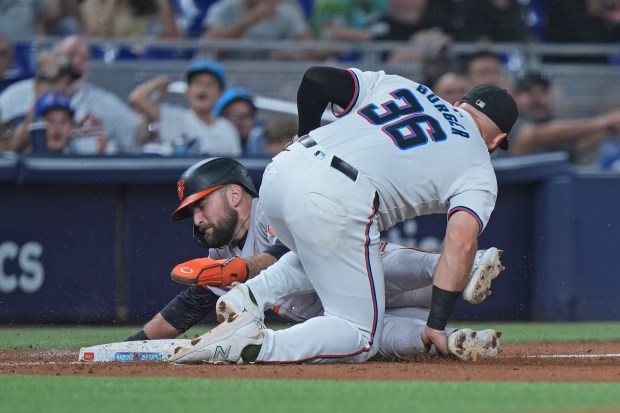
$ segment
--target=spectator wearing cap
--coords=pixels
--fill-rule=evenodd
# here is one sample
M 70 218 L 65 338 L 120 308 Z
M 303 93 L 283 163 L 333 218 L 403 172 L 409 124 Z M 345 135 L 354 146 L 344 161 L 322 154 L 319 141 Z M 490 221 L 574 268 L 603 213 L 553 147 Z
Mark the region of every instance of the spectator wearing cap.
M 593 117 L 574 119 L 558 119 L 553 112 L 553 97 L 551 80 L 547 77 L 540 73 L 528 73 L 518 79 L 516 98 L 522 115 L 515 126 L 510 148 L 510 155 L 521 155 L 552 151 L 566 151 L 574 163 L 581 165 L 593 165 L 599 156 L 599 147 L 602 142 L 619 134 L 620 130 L 620 109 L 615 109 Z
M 69 149 L 69 142 L 74 113 L 70 105 L 70 100 L 69 96 L 59 91 L 51 91 L 42 95 L 37 101 L 35 105 L 35 119 L 45 121 L 47 125 L 46 140 L 46 147 L 48 152 L 57 154 L 68 153 Z
M 551 120 L 552 116 L 550 85 L 550 80 L 540 72 L 528 72 L 517 79 L 516 86 L 516 101 L 522 114 L 521 118 L 536 123 L 541 123 Z
M 36 79 L 19 82 L 13 85 L 0 95 L 0 112 L 2 116 L 2 121 L 6 128 L 10 130 L 9 144 L 8 149 L 17 152 L 25 150 L 29 144 L 29 135 L 27 127 L 35 118 L 36 100 L 29 100 L 29 94 L 33 94 L 37 99 L 48 92 L 54 90 L 62 92 L 68 95 L 76 78 L 76 74 L 70 66 L 65 58 L 53 52 L 41 52 L 37 59 Z M 29 105 L 26 110 L 22 109 L 25 103 Z M 23 95 L 15 94 L 22 91 Z
M 71 105 L 69 96 L 61 91 L 53 90 L 44 93 L 36 101 L 34 107 L 34 121 L 44 121 L 46 128 L 46 152 L 51 154 L 74 155 L 96 155 L 105 153 L 106 143 L 106 139 L 100 127 L 101 134 L 90 139 L 87 145 L 85 142 L 86 137 L 78 135 L 74 123 L 74 111 Z M 18 128 L 17 133 L 27 133 L 30 125 L 23 122 Z M 31 147 L 30 136 L 28 133 L 28 147 Z
M 106 153 L 111 154 L 120 153 L 133 155 L 138 147 L 137 143 L 138 129 L 141 123 L 141 117 L 133 111 L 124 101 L 114 94 L 104 89 L 100 88 L 88 81 L 90 56 L 87 44 L 79 36 L 70 36 L 62 39 L 55 45 L 53 51 L 57 57 L 58 64 L 61 68 L 73 77 L 69 89 L 64 90 L 71 98 L 71 104 L 75 111 L 75 121 L 85 127 L 92 124 L 96 128 L 91 132 L 96 133 L 99 124 L 103 125 L 108 141 Z M 16 83 L 7 88 L 0 96 L 0 115 L 3 123 L 9 123 L 14 126 L 26 116 L 40 94 L 35 87 L 42 70 L 39 56 L 36 79 L 27 79 Z M 63 89 L 56 85 L 53 89 Z
M 154 132 L 143 138 L 143 144 L 158 137 L 160 143 L 171 146 L 183 146 L 191 154 L 207 154 L 213 156 L 239 156 L 242 152 L 239 135 L 233 124 L 224 118 L 213 116 L 213 110 L 225 87 L 225 71 L 221 65 L 212 60 L 199 60 L 190 66 L 184 75 L 187 85 L 185 96 L 189 104 L 189 108 L 162 103 L 161 99 L 166 95 L 171 81 L 167 75 L 158 76 L 136 87 L 129 96 L 129 102 L 137 111 L 143 115 L 149 131 Z M 157 92 L 159 99 L 152 98 Z
M 254 103 L 254 97 L 247 89 L 239 87 L 232 87 L 225 91 L 215 106 L 213 113 L 217 117 L 222 117 L 229 120 L 236 128 L 239 133 L 243 150 L 243 157 L 265 157 L 269 155 L 265 152 L 265 122 L 257 118 L 257 109 Z

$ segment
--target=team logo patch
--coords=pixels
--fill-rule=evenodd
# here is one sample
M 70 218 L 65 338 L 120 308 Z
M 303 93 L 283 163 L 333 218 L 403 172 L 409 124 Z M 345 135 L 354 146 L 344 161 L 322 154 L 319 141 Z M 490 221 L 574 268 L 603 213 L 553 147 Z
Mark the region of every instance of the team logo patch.
M 268 233 L 271 235 L 275 235 L 275 231 L 269 224 L 268 229 Z
M 177 183 L 177 190 L 178 196 L 180 200 L 183 200 L 184 194 L 184 187 L 185 181 L 183 180 L 179 180 Z
M 479 107 L 482 108 L 484 108 L 486 105 L 487 104 L 483 101 L 479 99 L 474 103 Z

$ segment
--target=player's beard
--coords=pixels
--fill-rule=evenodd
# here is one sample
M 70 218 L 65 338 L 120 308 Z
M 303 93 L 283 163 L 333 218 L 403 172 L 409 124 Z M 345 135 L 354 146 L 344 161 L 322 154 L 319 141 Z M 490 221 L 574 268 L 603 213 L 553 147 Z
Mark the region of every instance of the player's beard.
M 227 246 L 232 242 L 237 230 L 238 220 L 238 212 L 225 202 L 224 207 L 224 217 L 222 221 L 215 225 L 210 233 L 203 232 L 204 234 L 204 239 L 211 248 L 221 248 Z

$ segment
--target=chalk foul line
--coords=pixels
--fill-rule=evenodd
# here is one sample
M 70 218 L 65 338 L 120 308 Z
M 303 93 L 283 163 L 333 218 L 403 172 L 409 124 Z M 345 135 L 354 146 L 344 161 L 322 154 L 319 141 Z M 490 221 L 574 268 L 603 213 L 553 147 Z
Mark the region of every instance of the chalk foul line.
M 607 358 L 620 357 L 620 353 L 609 353 L 607 354 L 563 354 L 541 355 L 528 355 L 525 357 L 532 358 Z

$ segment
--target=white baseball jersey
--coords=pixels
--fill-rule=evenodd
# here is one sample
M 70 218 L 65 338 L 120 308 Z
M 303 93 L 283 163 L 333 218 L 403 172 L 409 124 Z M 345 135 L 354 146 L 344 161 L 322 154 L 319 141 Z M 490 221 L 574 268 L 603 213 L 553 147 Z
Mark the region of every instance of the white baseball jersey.
M 270 308 L 280 299 L 293 293 L 316 291 L 325 309 L 324 315 L 313 318 L 293 328 L 277 331 L 267 330 L 257 361 L 359 362 L 367 360 L 378 351 L 384 327 L 386 284 L 379 249 L 379 232 L 407 219 L 426 214 L 466 211 L 478 221 L 480 232 L 485 226 L 495 205 L 497 185 L 488 150 L 471 116 L 440 99 L 424 86 L 402 77 L 350 69 L 356 92 L 347 107 L 337 113 L 339 120 L 309 132 L 316 144 L 301 141 L 280 152 L 266 169 L 260 191 L 261 202 L 269 222 L 282 242 L 293 251 L 247 283 L 261 308 Z M 342 160 L 356 168 L 357 174 L 345 173 Z M 376 194 L 379 199 L 379 210 L 373 202 Z
M 189 142 L 194 142 L 193 145 L 198 153 L 213 156 L 240 156 L 242 152 L 240 140 L 238 132 L 232 123 L 226 119 L 218 117 L 212 125 L 208 125 L 201 120 L 192 109 L 166 104 L 161 104 L 160 109 L 159 134 L 160 142 L 173 143 L 176 138 L 182 136 Z
M 399 76 L 387 75 L 383 72 L 363 72 L 357 69 L 351 69 L 357 88 L 357 96 L 344 111 L 334 112 L 341 119 L 309 133 L 317 143 L 366 174 L 378 190 L 380 198 L 379 227 L 381 231 L 407 219 L 417 216 L 465 209 L 479 221 L 481 232 L 486 224 L 494 207 L 497 193 L 497 182 L 486 146 L 469 114 L 452 106 L 434 94 L 425 86 Z

